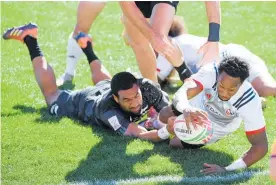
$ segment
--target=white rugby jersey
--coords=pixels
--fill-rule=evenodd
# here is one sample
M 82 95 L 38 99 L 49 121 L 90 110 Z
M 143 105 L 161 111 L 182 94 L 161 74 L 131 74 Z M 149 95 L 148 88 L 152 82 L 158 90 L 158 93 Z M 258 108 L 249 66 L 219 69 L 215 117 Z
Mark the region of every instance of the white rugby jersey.
M 258 76 L 262 75 L 262 73 L 269 73 L 264 62 L 262 59 L 251 52 L 248 49 L 241 45 L 233 44 L 229 44 L 225 45 L 220 43 L 219 46 L 219 56 L 221 60 L 227 56 L 234 56 L 242 58 L 247 62 L 250 68 L 248 81 L 251 82 Z M 196 64 L 201 60 L 202 56 L 198 52 L 199 48 L 207 41 L 207 38 L 188 34 L 183 34 L 179 36 L 174 38 L 173 38 L 179 46 L 183 54 L 185 62 L 189 69 L 194 73 L 195 73 L 199 70 L 199 66 Z M 157 65 L 158 75 L 161 80 L 164 80 L 171 72 L 173 70 L 173 66 L 163 56 L 159 55 L 157 59 Z
M 208 114 L 209 119 L 211 120 L 213 124 L 214 132 L 212 138 L 208 143 L 209 144 L 215 142 L 225 136 L 233 132 L 239 128 L 243 119 L 244 122 L 244 127 L 246 134 L 251 134 L 258 133 L 265 129 L 265 122 L 262 110 L 261 102 L 259 97 L 257 93 L 254 89 L 249 82 L 245 81 L 240 87 L 236 94 L 227 101 L 223 101 L 218 98 L 217 89 L 216 91 L 218 74 L 217 66 L 214 64 L 210 64 L 201 68 L 198 73 L 192 75 L 192 79 L 198 84 L 202 86 L 203 90 L 200 94 L 189 100 L 191 106 L 199 108 L 205 110 Z M 184 110 L 178 110 L 181 112 Z

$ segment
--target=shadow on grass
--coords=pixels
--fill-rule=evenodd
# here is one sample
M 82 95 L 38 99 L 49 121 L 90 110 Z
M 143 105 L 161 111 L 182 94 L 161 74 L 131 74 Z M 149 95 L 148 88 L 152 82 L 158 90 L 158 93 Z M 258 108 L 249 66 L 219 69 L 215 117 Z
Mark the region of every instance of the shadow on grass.
M 18 112 L 10 113 L 3 113 L 2 112 L 1 117 L 10 117 L 23 114 L 32 114 L 37 113 L 41 116 L 33 121 L 35 121 L 39 123 L 58 123 L 62 118 L 55 116 L 50 115 L 47 107 L 42 107 L 44 108 L 37 109 L 33 107 L 24 105 L 16 105 L 12 108 Z
M 234 159 L 228 154 L 224 152 L 214 151 L 205 147 L 195 150 L 170 149 L 167 142 L 157 143 L 153 144 L 153 149 L 146 149 L 137 154 L 127 154 L 127 147 L 129 143 L 135 140 L 134 138 L 118 136 L 113 132 L 108 129 L 96 126 L 92 126 L 92 133 L 102 138 L 102 141 L 92 148 L 90 150 L 85 160 L 80 161 L 79 166 L 75 169 L 67 174 L 65 178 L 66 182 L 83 182 L 87 181 L 93 184 L 97 182 L 109 182 L 106 184 L 112 184 L 114 181 L 119 180 L 148 177 L 175 175 L 169 170 L 152 170 L 151 172 L 141 171 L 141 167 L 136 169 L 137 165 L 145 167 L 152 164 L 149 160 L 151 157 L 158 156 L 168 157 L 170 163 L 178 165 L 184 173 L 183 178 L 187 178 L 197 177 L 204 178 L 199 171 L 202 169 L 203 163 L 219 164 L 225 166 L 231 163 Z M 27 114 L 38 113 L 42 116 L 34 121 L 40 123 L 57 123 L 61 118 L 51 116 L 46 108 L 37 109 L 23 105 L 17 105 L 12 108 L 21 112 L 12 114 Z M 222 181 L 223 179 L 217 181 L 206 183 L 209 184 L 223 184 L 221 183 L 234 184 L 244 182 L 250 179 L 252 175 L 249 174 L 245 176 L 243 175 L 235 176 L 235 178 L 227 178 L 229 181 Z M 180 183 L 164 182 L 158 184 L 179 184 L 179 183 L 192 184 L 195 182 L 191 181 L 191 183 L 185 179 Z M 89 126 L 87 124 L 75 119 L 75 123 L 85 126 Z M 203 179 L 202 182 L 196 182 L 198 184 L 206 184 Z M 8 114 L 2 114 L 2 116 L 13 116 Z M 152 165 L 156 165 L 156 161 L 154 161 Z M 158 165 L 162 166 L 162 160 Z M 179 173 L 179 168 L 178 170 L 174 173 Z M 228 177 L 229 173 L 224 175 Z M 259 169 L 252 169 L 257 171 Z
M 153 149 L 144 150 L 140 153 L 136 154 L 127 154 L 126 150 L 129 143 L 134 140 L 133 138 L 117 136 L 109 131 L 97 127 L 97 128 L 92 127 L 93 133 L 102 137 L 103 139 L 100 143 L 93 147 L 88 154 L 85 160 L 80 161 L 79 166 L 74 170 L 68 173 L 64 179 L 68 182 L 85 182 L 91 184 L 119 184 L 115 181 L 123 180 L 147 177 L 166 176 L 171 175 L 180 176 L 171 172 L 171 169 L 165 170 L 152 170 L 152 172 L 141 172 L 141 167 L 137 173 L 136 167 L 140 164 L 146 168 L 150 165 L 155 165 L 148 161 L 148 159 L 157 155 L 160 156 L 168 157 L 170 162 L 179 166 L 185 174 L 182 178 L 190 178 L 195 177 L 204 178 L 200 171 L 203 167 L 203 163 L 219 164 L 225 166 L 231 163 L 234 159 L 229 154 L 222 152 L 214 151 L 204 147 L 200 149 L 194 150 L 172 149 L 169 147 L 167 142 L 155 143 Z M 241 176 L 225 182 L 228 184 L 234 184 L 240 182 L 244 182 L 250 179 L 251 176 Z M 223 182 L 219 181 L 217 182 L 211 182 L 211 184 L 220 184 Z M 162 161 L 159 161 L 159 165 L 162 166 Z M 161 184 L 173 184 L 171 182 Z M 187 182 L 183 181 L 182 184 Z M 230 175 L 228 173 L 224 175 Z

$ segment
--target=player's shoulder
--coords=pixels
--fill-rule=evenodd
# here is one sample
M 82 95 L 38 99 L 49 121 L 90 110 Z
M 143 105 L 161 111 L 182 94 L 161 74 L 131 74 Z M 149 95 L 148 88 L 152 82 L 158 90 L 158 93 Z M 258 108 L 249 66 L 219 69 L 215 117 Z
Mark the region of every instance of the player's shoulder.
M 144 90 L 148 90 L 149 88 L 153 88 L 157 89 L 156 88 L 161 90 L 161 88 L 159 84 L 152 81 L 146 78 L 140 78 L 136 80 L 138 81 L 137 82 L 140 88 Z
M 260 99 L 257 92 L 256 91 L 250 83 L 246 80 L 245 80 L 241 86 L 236 94 L 231 98 L 231 102 L 234 107 L 238 110 L 246 108 L 246 109 L 255 108 L 253 107 L 248 105 L 256 104 L 260 104 Z
M 213 78 L 214 77 L 216 77 L 217 79 L 218 75 L 218 67 L 215 63 L 212 63 L 205 65 L 201 67 L 197 73 L 193 74 L 193 76 L 201 76 Z

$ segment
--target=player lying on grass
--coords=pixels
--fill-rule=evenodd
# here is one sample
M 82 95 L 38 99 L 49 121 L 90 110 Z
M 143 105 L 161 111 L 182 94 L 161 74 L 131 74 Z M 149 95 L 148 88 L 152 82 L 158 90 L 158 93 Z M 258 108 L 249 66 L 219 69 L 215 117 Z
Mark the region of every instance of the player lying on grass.
M 219 61 L 222 61 L 224 58 L 233 56 L 241 58 L 248 64 L 249 68 L 249 76 L 247 79 L 252 85 L 259 95 L 263 97 L 272 96 L 276 96 L 276 82 L 275 80 L 268 71 L 264 61 L 259 57 L 254 54 L 245 47 L 241 45 L 235 44 L 225 44 L 219 43 L 219 54 L 220 58 Z M 200 68 L 198 64 L 200 61 L 202 56 L 197 52 L 201 45 L 206 42 L 206 38 L 197 36 L 195 35 L 187 34 L 187 30 L 185 26 L 184 22 L 180 17 L 176 16 L 173 23 L 169 34 L 175 41 L 180 47 L 182 52 L 185 57 L 185 62 L 188 68 L 194 73 L 198 72 Z M 165 58 L 160 55 L 157 59 L 157 63 L 158 75 L 161 80 L 165 80 L 174 68 L 170 62 Z
M 213 126 L 213 135 L 206 145 L 216 142 L 235 131 L 240 127 L 242 120 L 244 123 L 244 129 L 248 140 L 251 145 L 250 149 L 238 160 L 226 167 L 222 167 L 214 164 L 204 164 L 205 169 L 201 172 L 208 174 L 241 169 L 248 167 L 255 163 L 264 157 L 268 150 L 268 145 L 265 127 L 265 123 L 260 100 L 258 95 L 250 83 L 245 80 L 249 75 L 249 70 L 247 64 L 241 59 L 237 57 L 229 57 L 222 60 L 218 66 L 215 64 L 210 64 L 203 67 L 195 74 L 185 81 L 181 88 L 176 93 L 173 99 L 172 104 L 162 109 L 159 114 L 158 120 L 155 125 L 156 128 L 161 128 L 163 135 L 164 140 L 172 133 L 171 124 L 167 127 L 164 123 L 168 123 L 168 118 L 183 114 L 188 128 L 194 127 L 198 124 L 202 124 L 207 114 Z M 175 136 L 170 142 L 170 146 L 178 148 L 198 148 L 205 145 L 194 145 L 185 143 Z
M 65 116 L 78 119 L 89 123 L 108 127 L 120 135 L 132 136 L 155 141 L 161 140 L 159 136 L 161 134 L 157 130 L 149 131 L 135 123 L 152 107 L 159 111 L 168 104 L 168 96 L 160 90 L 159 86 L 148 80 L 144 79 L 137 79 L 131 74 L 127 72 L 122 72 L 117 74 L 110 80 L 109 76 L 98 79 L 99 82 L 93 87 L 89 87 L 85 89 L 76 91 L 62 91 L 57 88 L 55 76 L 53 70 L 44 57 L 37 40 L 38 28 L 36 24 L 28 23 L 30 24 L 9 29 L 4 33 L 3 38 L 6 40 L 11 39 L 18 40 L 25 43 L 29 51 L 36 79 L 52 115 Z M 80 33 L 75 39 L 79 42 L 83 38 L 82 46 L 83 52 L 87 55 L 88 62 L 100 64 L 99 60 L 94 53 L 91 44 L 91 40 L 84 33 Z M 169 60 L 177 60 L 182 57 L 180 50 L 177 48 Z

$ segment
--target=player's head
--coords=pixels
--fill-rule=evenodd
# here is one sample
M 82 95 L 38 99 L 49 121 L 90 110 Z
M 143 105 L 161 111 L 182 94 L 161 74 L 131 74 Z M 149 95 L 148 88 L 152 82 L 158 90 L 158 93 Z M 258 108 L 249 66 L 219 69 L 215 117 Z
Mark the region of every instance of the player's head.
M 141 91 L 137 83 L 137 80 L 131 73 L 127 72 L 120 72 L 113 76 L 111 83 L 111 89 L 113 96 L 115 100 L 120 106 L 124 111 L 130 112 L 136 114 L 140 114 L 142 106 L 142 96 Z
M 168 34 L 171 37 L 176 37 L 183 34 L 187 33 L 187 29 L 185 25 L 185 23 L 182 17 L 178 16 L 174 16 L 172 24 Z
M 221 100 L 226 101 L 230 99 L 238 90 L 241 85 L 244 81 L 249 75 L 249 68 L 247 64 L 244 61 L 237 57 L 229 57 L 224 59 L 223 59 L 220 64 L 218 69 L 219 73 L 217 88 L 218 92 L 218 95 Z

